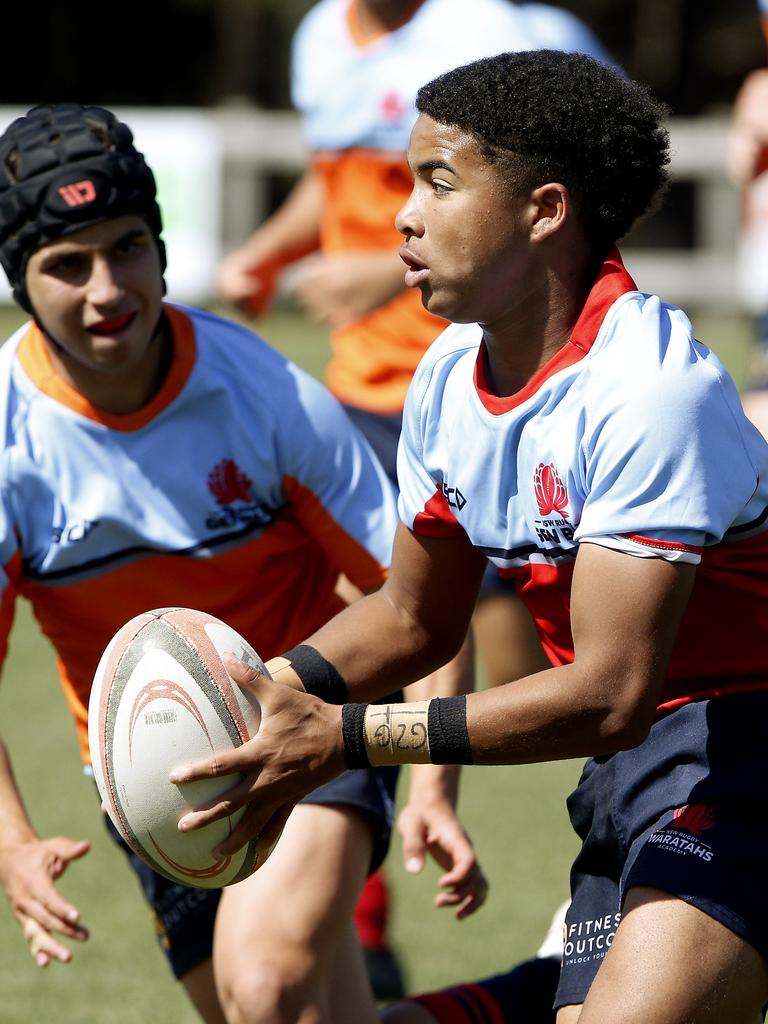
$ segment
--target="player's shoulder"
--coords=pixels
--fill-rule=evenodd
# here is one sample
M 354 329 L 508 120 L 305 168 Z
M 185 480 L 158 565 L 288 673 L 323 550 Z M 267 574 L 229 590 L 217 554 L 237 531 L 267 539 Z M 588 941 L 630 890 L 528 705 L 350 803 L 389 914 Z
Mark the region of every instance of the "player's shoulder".
M 422 357 L 416 372 L 421 377 L 432 376 L 435 372 L 448 373 L 465 357 L 469 355 L 474 363 L 482 338 L 482 330 L 477 323 L 458 324 L 454 323 L 446 327 L 429 346 Z
M 297 416 L 304 418 L 308 416 L 320 427 L 344 415 L 337 401 L 320 381 L 279 351 L 280 338 L 265 339 L 245 326 L 211 312 L 191 307 L 177 307 L 190 316 L 194 325 L 198 356 L 204 387 L 208 387 L 218 380 L 225 387 L 238 391 L 249 406 L 258 406 L 262 413 L 268 412 L 285 424 Z
M 589 364 L 589 386 L 590 404 L 643 410 L 646 417 L 667 412 L 681 422 L 688 418 L 711 414 L 718 409 L 731 415 L 739 413 L 740 405 L 735 385 L 728 371 L 713 351 L 696 339 L 691 321 L 683 310 L 653 294 L 633 291 L 622 295 L 610 310 L 596 341 Z
M 198 363 L 208 372 L 218 371 L 240 373 L 253 385 L 258 385 L 265 375 L 284 370 L 290 361 L 265 339 L 244 325 L 210 311 L 180 304 L 173 304 L 172 308 L 190 321 L 194 334 Z M 255 369 L 259 370 L 258 376 L 252 375 Z
M 436 396 L 441 396 L 449 380 L 461 374 L 462 380 L 460 387 L 466 384 L 466 380 L 471 378 L 483 332 L 477 323 L 468 324 L 450 324 L 430 345 L 422 357 L 412 379 L 407 398 L 407 406 L 411 409 L 423 407 L 429 396 L 434 401 Z
M 17 328 L 0 347 L 0 426 L 3 442 L 7 444 L 12 422 L 18 424 L 17 409 L 22 406 L 28 408 L 36 390 L 34 384 L 23 371 L 18 360 L 19 347 L 32 326 L 31 321 L 27 321 Z

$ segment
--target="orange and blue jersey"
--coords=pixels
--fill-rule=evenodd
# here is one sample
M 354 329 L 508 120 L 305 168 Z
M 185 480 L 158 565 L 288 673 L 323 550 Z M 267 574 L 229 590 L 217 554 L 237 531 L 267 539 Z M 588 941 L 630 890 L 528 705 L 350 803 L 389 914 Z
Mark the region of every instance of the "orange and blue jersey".
M 599 544 L 633 556 L 678 560 L 698 565 L 694 588 L 678 634 L 662 702 L 664 710 L 695 698 L 768 688 L 768 445 L 744 414 L 734 383 L 715 355 L 695 339 L 684 312 L 638 290 L 616 252 L 603 265 L 569 340 L 519 393 L 499 398 L 490 390 L 482 331 L 478 325 L 451 325 L 431 347 L 417 371 L 407 399 L 398 462 L 401 519 L 418 534 L 448 536 L 461 532 L 507 577 L 516 580 L 519 593 L 533 615 L 544 648 L 555 666 L 574 658 L 570 619 L 570 586 L 575 560 L 582 543 Z
M 169 305 L 164 306 L 173 337 L 173 364 L 158 394 L 140 411 L 120 417 L 96 409 L 56 374 L 45 338 L 34 324 L 23 325 L 0 351 L 0 406 L 3 428 L 0 519 L 0 653 L 5 654 L 17 594 L 29 600 L 42 630 L 55 647 L 62 684 L 78 729 L 83 756 L 87 760 L 87 706 L 92 677 L 102 651 L 119 626 L 142 610 L 171 605 L 199 607 L 230 623 L 267 659 L 294 645 L 342 607 L 335 590 L 341 573 L 364 591 L 380 585 L 389 562 L 396 515 L 391 486 L 365 442 L 324 387 L 243 328 L 202 311 Z
M 325 201 L 321 231 L 321 248 L 328 253 L 361 250 L 396 251 L 401 241 L 393 222 L 413 186 L 405 156 L 411 129 L 416 118 L 415 99 L 419 86 L 454 67 L 501 52 L 545 47 L 586 52 L 600 60 L 609 60 L 597 40 L 573 15 L 542 4 L 515 5 L 505 0 L 428 0 L 413 3 L 409 16 L 392 31 L 370 36 L 363 32 L 356 0 L 321 0 L 308 12 L 295 34 L 292 61 L 292 98 L 302 118 L 305 141 L 313 155 L 313 167 L 324 184 Z M 400 412 L 410 379 L 424 351 L 447 324 L 425 310 L 418 293 L 409 289 L 349 326 L 333 333 L 333 354 L 325 375 L 329 388 L 342 402 L 382 414 Z

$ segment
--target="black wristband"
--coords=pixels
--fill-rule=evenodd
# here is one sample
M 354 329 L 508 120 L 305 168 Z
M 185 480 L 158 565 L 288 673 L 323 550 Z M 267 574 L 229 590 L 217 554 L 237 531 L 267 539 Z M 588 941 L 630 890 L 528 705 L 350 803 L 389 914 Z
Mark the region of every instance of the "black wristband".
M 427 721 L 430 757 L 432 764 L 472 764 L 472 757 L 467 728 L 466 695 L 432 699 L 429 705 Z
M 299 676 L 306 692 L 330 704 L 344 704 L 349 696 L 347 686 L 343 678 L 333 665 L 314 648 L 306 644 L 301 644 L 280 655 L 290 661 L 292 670 Z
M 342 711 L 342 726 L 345 762 L 349 769 L 359 769 L 371 767 L 366 749 L 364 725 L 365 715 L 369 704 L 344 704 Z

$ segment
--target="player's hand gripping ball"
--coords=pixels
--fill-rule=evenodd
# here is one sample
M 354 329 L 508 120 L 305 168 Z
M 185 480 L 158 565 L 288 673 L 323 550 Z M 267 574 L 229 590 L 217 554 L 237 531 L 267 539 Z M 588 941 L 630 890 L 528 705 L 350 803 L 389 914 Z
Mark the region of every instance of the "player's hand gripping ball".
M 171 769 L 239 746 L 257 733 L 261 716 L 257 701 L 232 681 L 221 659 L 228 652 L 269 675 L 259 656 L 237 632 L 210 614 L 186 608 L 165 608 L 142 613 L 125 624 L 110 641 L 97 668 L 89 704 L 89 742 L 94 773 L 101 798 L 114 825 L 132 849 L 159 873 L 177 882 L 204 888 L 217 888 L 243 880 L 260 865 L 254 841 L 232 855 L 217 858 L 212 851 L 232 830 L 243 810 L 197 831 L 181 834 L 176 823 L 191 808 L 197 810 L 241 779 L 236 775 L 179 785 L 169 783 Z

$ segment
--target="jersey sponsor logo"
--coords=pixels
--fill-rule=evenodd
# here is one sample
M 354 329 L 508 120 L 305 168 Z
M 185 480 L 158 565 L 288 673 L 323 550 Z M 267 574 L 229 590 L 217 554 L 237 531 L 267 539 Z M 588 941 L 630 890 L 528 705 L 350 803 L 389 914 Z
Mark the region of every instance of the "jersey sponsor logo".
M 466 506 L 467 500 L 457 487 L 449 487 L 444 480 L 440 486 L 441 492 L 450 508 L 460 511 Z
M 564 927 L 564 937 L 563 960 L 569 964 L 586 963 L 602 959 L 612 944 L 621 918 L 620 912 L 609 913 L 602 917 L 568 922 Z
M 207 518 L 206 525 L 209 529 L 224 529 L 240 524 L 254 524 L 267 525 L 275 520 L 276 510 L 256 500 L 252 492 L 253 482 L 234 460 L 226 457 L 216 464 L 210 472 L 207 479 L 208 488 L 215 498 L 220 508 L 217 512 Z
M 72 208 L 90 203 L 95 199 L 97 194 L 94 183 L 90 180 L 84 180 L 60 187 L 57 191 L 68 207 Z
M 715 854 L 710 845 L 698 839 L 701 833 L 714 827 L 716 823 L 714 813 L 711 807 L 702 804 L 686 805 L 676 809 L 671 820 L 667 826 L 652 833 L 647 840 L 648 844 L 655 846 L 658 850 L 683 856 L 693 856 L 705 862 L 713 861 Z

